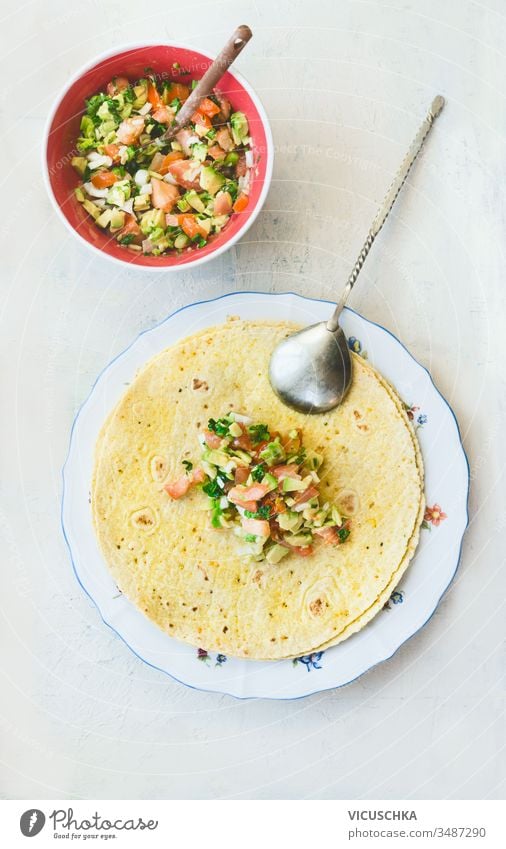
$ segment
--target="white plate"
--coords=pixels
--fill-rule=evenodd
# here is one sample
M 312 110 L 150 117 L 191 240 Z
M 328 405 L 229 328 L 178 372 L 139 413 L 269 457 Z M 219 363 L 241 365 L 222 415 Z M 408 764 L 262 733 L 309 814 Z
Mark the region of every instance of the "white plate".
M 63 471 L 62 525 L 77 579 L 97 607 L 103 619 L 143 661 L 191 687 L 233 695 L 240 698 L 257 697 L 281 699 L 296 698 L 349 683 L 380 662 L 388 658 L 428 621 L 457 570 L 462 540 L 468 519 L 467 508 L 469 470 L 454 413 L 434 385 L 429 374 L 391 333 L 347 308 L 342 317 L 342 326 L 355 350 L 365 356 L 398 389 L 418 432 L 425 464 L 427 505 L 441 508 L 426 516 L 417 553 L 388 604 L 364 629 L 336 647 L 294 661 L 264 662 L 245 661 L 196 649 L 170 638 L 147 619 L 118 590 L 100 553 L 93 529 L 89 502 L 94 446 L 103 421 L 137 371 L 148 359 L 183 337 L 237 315 L 244 319 L 291 320 L 306 324 L 325 319 L 329 314 L 329 303 L 290 294 L 236 293 L 185 307 L 141 335 L 102 372 L 77 415 L 72 428 L 69 452 Z M 435 512 L 441 512 L 439 524 Z

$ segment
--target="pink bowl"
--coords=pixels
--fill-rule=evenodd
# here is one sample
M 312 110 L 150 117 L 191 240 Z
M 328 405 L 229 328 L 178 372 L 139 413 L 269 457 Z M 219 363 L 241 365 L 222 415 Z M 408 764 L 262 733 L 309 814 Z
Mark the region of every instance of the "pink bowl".
M 235 214 L 221 233 L 213 237 L 205 247 L 180 254 L 157 257 L 140 255 L 119 246 L 116 241 L 98 228 L 75 198 L 73 193 L 80 180 L 69 162 L 77 153 L 75 142 L 79 134 L 80 119 L 85 107 L 84 100 L 105 87 L 108 81 L 115 75 L 125 75 L 131 79 L 142 77 L 148 67 L 161 78 L 184 82 L 191 77 L 201 77 L 213 59 L 193 49 L 178 45 L 133 45 L 105 53 L 79 71 L 68 83 L 54 106 L 47 123 L 43 158 L 43 171 L 48 192 L 57 212 L 66 226 L 92 249 L 115 261 L 151 270 L 176 270 L 201 264 L 229 249 L 249 228 L 257 216 L 265 200 L 272 176 L 273 152 L 272 136 L 266 114 L 258 98 L 248 83 L 238 73 L 226 72 L 217 88 L 231 100 L 233 108 L 244 112 L 248 118 L 256 166 L 253 171 L 249 205 L 243 213 Z M 174 62 L 191 72 L 189 76 L 182 75 L 172 67 Z

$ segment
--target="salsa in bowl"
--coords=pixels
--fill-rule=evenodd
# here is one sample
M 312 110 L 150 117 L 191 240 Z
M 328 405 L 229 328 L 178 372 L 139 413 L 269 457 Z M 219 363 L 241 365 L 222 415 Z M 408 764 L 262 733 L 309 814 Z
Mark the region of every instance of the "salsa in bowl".
M 79 73 L 67 87 L 49 119 L 44 161 L 44 168 L 49 194 L 65 224 L 92 248 L 115 260 L 158 271 L 196 265 L 222 253 L 237 241 L 254 221 L 266 197 L 272 171 L 272 138 L 264 110 L 248 84 L 235 73 L 226 72 L 218 86 L 171 142 L 162 142 L 161 137 L 212 60 L 188 48 L 156 45 L 130 48 L 106 55 Z

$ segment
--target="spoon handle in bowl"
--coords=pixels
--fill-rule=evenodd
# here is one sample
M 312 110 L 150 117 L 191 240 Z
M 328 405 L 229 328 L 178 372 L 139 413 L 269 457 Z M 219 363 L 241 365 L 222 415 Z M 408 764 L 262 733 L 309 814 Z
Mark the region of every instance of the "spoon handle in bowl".
M 434 98 L 429 110 L 399 168 L 373 221 L 365 242 L 357 259 L 340 299 L 332 316 L 327 325 L 327 329 L 333 333 L 338 329 L 338 320 L 343 308 L 363 266 L 376 237 L 382 228 L 413 165 L 436 119 L 442 110 L 445 102 L 443 96 L 439 95 Z
M 252 37 L 252 30 L 246 25 L 241 25 L 234 32 L 202 77 L 195 88 L 181 108 L 174 123 L 160 138 L 166 141 L 171 139 L 182 127 L 186 126 L 204 98 L 209 96 L 219 81 Z

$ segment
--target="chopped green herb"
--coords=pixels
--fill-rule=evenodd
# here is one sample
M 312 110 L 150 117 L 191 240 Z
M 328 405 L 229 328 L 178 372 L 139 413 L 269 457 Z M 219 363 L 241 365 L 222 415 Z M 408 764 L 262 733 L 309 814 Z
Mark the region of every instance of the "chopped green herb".
M 347 540 L 350 535 L 350 530 L 347 528 L 342 528 L 338 530 L 338 535 L 341 542 L 345 542 Z
M 255 543 L 257 539 L 256 535 L 249 533 L 247 534 L 246 534 L 244 538 L 246 542 L 253 543 Z
M 130 233 L 125 235 L 118 240 L 121 245 L 128 245 L 132 243 L 134 239 L 134 234 Z
M 262 464 L 253 467 L 251 471 L 251 475 L 253 480 L 260 483 L 263 479 L 266 471 L 266 467 Z
M 183 460 L 182 463 L 182 464 L 185 468 L 187 472 L 188 473 L 193 470 L 193 463 L 187 460 Z
M 270 439 L 270 433 L 267 425 L 263 424 L 256 425 L 252 425 L 248 426 L 248 432 L 251 438 L 252 443 L 255 445 L 259 444 L 261 442 L 266 441 Z
M 217 420 L 210 418 L 208 422 L 208 429 L 218 435 L 223 437 L 228 435 L 230 423 L 228 419 L 224 418 L 221 418 Z

